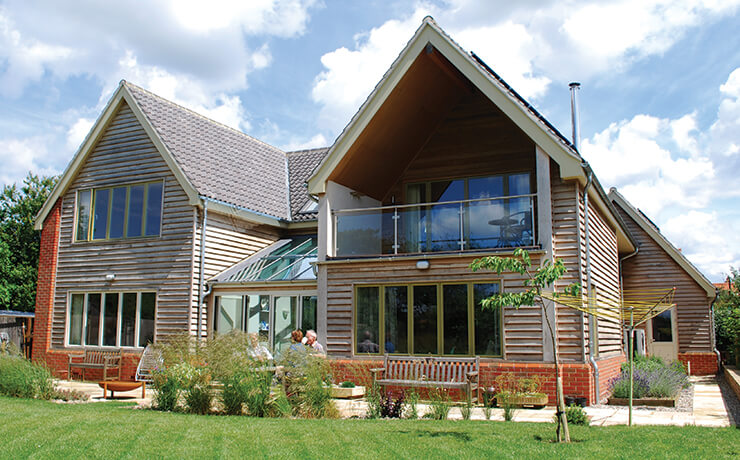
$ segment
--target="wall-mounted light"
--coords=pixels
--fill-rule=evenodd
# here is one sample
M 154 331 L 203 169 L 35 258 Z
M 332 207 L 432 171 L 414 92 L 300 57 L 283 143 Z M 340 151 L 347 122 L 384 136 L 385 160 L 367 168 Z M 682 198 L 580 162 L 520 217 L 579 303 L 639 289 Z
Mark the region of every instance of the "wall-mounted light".
M 111 273 L 109 273 L 105 275 L 105 280 L 109 282 L 113 281 L 115 278 L 115 274 Z
M 425 270 L 429 268 L 430 266 L 430 264 L 428 260 L 420 260 L 416 262 L 416 268 L 420 270 Z

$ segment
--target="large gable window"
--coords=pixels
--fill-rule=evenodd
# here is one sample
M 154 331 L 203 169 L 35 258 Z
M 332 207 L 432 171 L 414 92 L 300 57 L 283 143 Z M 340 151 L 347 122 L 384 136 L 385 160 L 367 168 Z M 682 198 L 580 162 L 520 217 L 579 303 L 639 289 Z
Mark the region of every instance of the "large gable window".
M 78 191 L 77 196 L 76 229 L 75 241 L 89 241 L 128 238 L 156 236 L 160 235 L 161 227 L 163 192 L 163 181 L 106 188 L 101 188 Z

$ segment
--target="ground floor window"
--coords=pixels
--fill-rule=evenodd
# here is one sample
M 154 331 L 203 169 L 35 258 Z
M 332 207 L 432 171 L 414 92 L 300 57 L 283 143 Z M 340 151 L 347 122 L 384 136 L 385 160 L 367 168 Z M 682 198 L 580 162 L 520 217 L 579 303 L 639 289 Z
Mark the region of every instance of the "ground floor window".
M 273 349 L 276 354 L 290 346 L 291 332 L 296 329 L 301 329 L 304 333 L 308 330 L 316 330 L 317 318 L 317 297 L 315 292 L 305 293 L 253 293 L 233 295 L 221 295 L 215 297 L 215 312 L 214 331 L 219 334 L 229 333 L 233 330 L 240 330 L 249 333 L 257 333 L 262 344 Z
M 156 292 L 99 292 L 97 293 L 71 293 L 69 299 L 67 317 L 67 345 L 105 346 L 116 347 L 143 347 L 154 340 L 154 325 L 156 306 Z
M 358 286 L 355 290 L 355 352 L 372 354 L 461 355 L 502 356 L 502 311 L 482 309 L 480 301 L 499 292 L 501 285 L 497 282 L 488 283 L 454 282 L 453 283 L 400 285 Z

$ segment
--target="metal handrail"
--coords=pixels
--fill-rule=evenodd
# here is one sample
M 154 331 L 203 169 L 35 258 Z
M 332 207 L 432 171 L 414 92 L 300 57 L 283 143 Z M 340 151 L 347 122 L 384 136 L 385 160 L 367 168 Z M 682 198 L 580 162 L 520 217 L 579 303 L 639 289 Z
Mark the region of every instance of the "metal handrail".
M 536 194 L 528 194 L 507 196 L 483 198 L 437 202 L 432 202 L 409 204 L 401 204 L 376 207 L 359 208 L 336 210 L 331 211 L 334 214 L 340 214 L 356 212 L 376 211 L 415 207 L 420 207 L 467 203 L 488 201 L 501 200 L 508 200 L 520 198 L 530 198 L 535 197 L 538 195 Z

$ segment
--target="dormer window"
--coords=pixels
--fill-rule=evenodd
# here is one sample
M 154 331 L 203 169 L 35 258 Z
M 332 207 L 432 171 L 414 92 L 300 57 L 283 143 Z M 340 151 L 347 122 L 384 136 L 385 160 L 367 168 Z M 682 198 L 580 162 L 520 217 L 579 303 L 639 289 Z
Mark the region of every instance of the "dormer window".
M 77 205 L 75 242 L 116 239 L 158 236 L 161 231 L 161 224 L 163 193 L 163 181 L 125 185 L 123 186 L 82 190 L 77 192 Z

